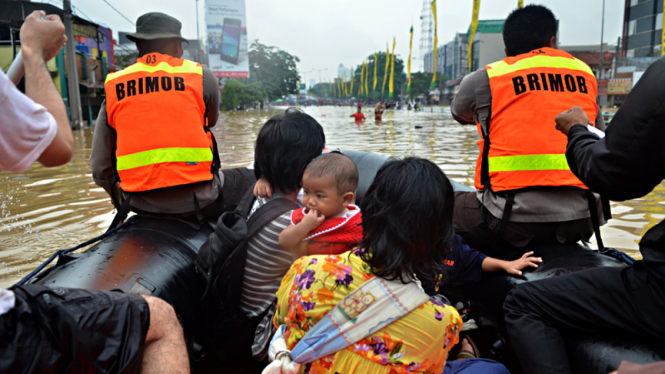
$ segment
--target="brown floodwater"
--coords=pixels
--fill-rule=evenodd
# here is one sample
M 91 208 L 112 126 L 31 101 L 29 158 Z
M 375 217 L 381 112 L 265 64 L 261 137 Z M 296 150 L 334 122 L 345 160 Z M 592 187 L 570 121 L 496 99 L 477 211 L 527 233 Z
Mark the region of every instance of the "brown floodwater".
M 107 194 L 92 181 L 88 160 L 91 150 L 91 142 L 94 129 L 87 128 L 75 132 L 75 152 L 71 162 L 61 167 L 47 169 L 38 164 L 33 165 L 25 174 L 17 175 L 6 172 L 0 173 L 0 287 L 6 287 L 18 280 L 59 249 L 72 247 L 104 232 L 110 223 L 114 211 Z M 376 123 L 372 120 L 357 125 L 349 116 L 354 112 L 353 108 L 323 107 L 304 108 L 324 126 L 328 147 L 375 152 L 387 156 L 401 156 L 412 155 L 427 158 L 439 165 L 451 179 L 472 186 L 478 149 L 475 143 L 479 138 L 474 126 L 462 126 L 456 123 L 448 113 L 439 113 L 404 111 L 387 111 L 382 122 Z M 665 187 L 662 183 L 650 194 L 640 199 L 612 204 L 614 219 L 601 229 L 606 245 L 618 248 L 638 258 L 637 243 L 646 230 L 665 218 Z M 223 167 L 245 166 L 252 163 L 254 140 L 262 124 L 279 110 L 224 113 L 214 131 L 217 137 Z M 373 118 L 372 111 L 368 109 L 364 111 L 367 118 Z

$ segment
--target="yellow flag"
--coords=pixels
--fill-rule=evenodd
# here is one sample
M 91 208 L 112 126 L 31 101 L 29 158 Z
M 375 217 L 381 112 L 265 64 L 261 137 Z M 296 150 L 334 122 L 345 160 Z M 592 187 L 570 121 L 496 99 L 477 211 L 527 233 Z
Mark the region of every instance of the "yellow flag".
M 373 92 L 377 91 L 376 90 L 377 80 L 377 66 L 378 64 L 377 55 L 378 54 L 374 53 L 374 73 L 373 88 Z
M 518 9 L 524 8 L 523 7 L 523 0 L 518 0 Z
M 436 83 L 436 77 L 437 73 L 436 66 L 437 55 L 438 35 L 438 25 L 436 7 L 436 0 L 433 0 L 431 4 L 432 11 L 434 23 L 434 34 L 433 57 L 433 76 L 430 88 L 434 90 Z
M 365 88 L 364 86 L 365 93 L 368 97 L 369 94 L 368 89 L 369 68 L 369 63 L 368 61 L 364 64 L 366 65 L 365 74 Z
M 346 95 L 346 75 L 344 72 L 342 80 L 342 91 L 345 97 Z
M 364 90 L 365 84 L 364 86 L 365 69 L 365 65 L 363 60 L 361 71 L 361 75 L 360 80 L 361 78 L 359 90 L 359 95 L 363 95 L 364 94 Z
M 389 91 L 389 98 L 393 98 L 394 84 L 394 77 L 395 61 L 394 63 L 395 57 L 395 51 L 396 41 L 394 37 L 393 41 L 393 45 L 391 57 L 391 70 L 390 74 Z
M 386 59 L 384 71 L 384 78 L 381 92 L 383 97 L 383 95 L 386 83 L 390 60 L 390 53 L 388 44 L 387 43 L 386 58 Z
M 408 61 L 407 66 L 408 64 L 408 81 L 406 91 L 408 93 L 410 92 L 411 80 L 411 61 L 412 51 L 413 31 L 413 26 L 411 26 L 410 31 L 410 42 L 409 47 L 410 49 Z
M 473 51 L 473 42 L 477 28 L 478 24 L 478 19 L 480 3 L 480 0 L 473 0 L 473 13 L 469 39 L 468 46 L 468 64 L 469 72 L 471 72 L 473 67 L 472 65 Z
M 341 79 L 339 78 L 335 79 L 337 80 L 337 96 L 338 98 L 341 97 L 341 91 L 342 93 L 341 86 Z
M 353 96 L 353 86 L 354 82 L 355 68 L 352 67 L 351 70 L 351 77 L 349 91 L 351 96 Z

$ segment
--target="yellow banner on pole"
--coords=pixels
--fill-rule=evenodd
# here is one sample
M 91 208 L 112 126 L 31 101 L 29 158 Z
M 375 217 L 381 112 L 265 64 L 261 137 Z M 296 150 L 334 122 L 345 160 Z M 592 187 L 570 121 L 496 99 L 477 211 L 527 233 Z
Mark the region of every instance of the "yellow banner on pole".
M 336 79 L 337 83 L 337 97 L 340 98 L 341 96 L 342 91 L 341 88 L 341 79 L 339 78 Z
M 524 8 L 523 7 L 523 2 L 525 1 L 521 0 L 518 0 L 518 9 Z
M 394 85 L 395 55 L 395 51 L 396 41 L 394 37 L 393 39 L 393 46 L 391 56 L 391 68 L 389 86 L 389 98 L 393 98 Z
M 468 68 L 470 73 L 473 68 L 472 64 L 473 54 L 473 43 L 475 36 L 478 24 L 479 9 L 480 5 L 480 0 L 473 0 L 473 10 L 472 21 L 470 31 L 468 46 Z
M 410 31 L 409 55 L 408 60 L 407 67 L 408 65 L 408 81 L 406 91 L 408 93 L 410 92 L 411 82 L 411 63 L 412 51 L 413 31 L 413 26 L 411 26 Z
M 386 83 L 390 60 L 390 53 L 388 44 L 387 43 L 386 58 L 386 59 L 384 71 L 384 78 L 382 86 L 382 91 L 381 89 L 382 97 L 384 92 Z
M 436 0 L 433 0 L 431 4 L 432 11 L 434 23 L 434 34 L 433 57 L 433 75 L 430 88 L 434 89 L 436 85 L 436 75 L 437 71 L 436 67 L 438 38 L 438 25 L 436 7 Z
M 365 66 L 364 61 L 361 66 L 360 85 L 358 94 L 359 96 L 363 94 L 364 92 L 364 78 Z
M 377 91 L 376 90 L 377 82 L 377 70 L 378 62 L 377 55 L 378 54 L 374 53 L 374 73 L 373 88 L 373 92 Z
M 349 91 L 351 96 L 353 96 L 353 89 L 354 81 L 355 69 L 353 66 L 351 69 L 351 78 Z
M 369 61 L 366 61 L 365 63 L 366 67 L 365 72 L 365 92 L 366 96 L 369 96 L 368 86 L 369 74 Z
M 342 80 L 342 91 L 345 97 L 346 96 L 347 96 L 346 78 L 346 75 L 344 72 Z

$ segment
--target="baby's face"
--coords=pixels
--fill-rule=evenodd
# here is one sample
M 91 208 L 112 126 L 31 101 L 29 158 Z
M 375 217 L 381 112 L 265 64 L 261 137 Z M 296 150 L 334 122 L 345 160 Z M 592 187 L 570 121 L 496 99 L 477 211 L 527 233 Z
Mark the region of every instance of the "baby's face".
M 338 193 L 336 180 L 330 176 L 315 178 L 309 177 L 307 172 L 303 177 L 303 191 L 304 189 L 303 203 L 308 210 L 313 209 L 317 210 L 327 218 L 333 217 L 342 214 L 347 206 L 344 204 L 343 197 Z

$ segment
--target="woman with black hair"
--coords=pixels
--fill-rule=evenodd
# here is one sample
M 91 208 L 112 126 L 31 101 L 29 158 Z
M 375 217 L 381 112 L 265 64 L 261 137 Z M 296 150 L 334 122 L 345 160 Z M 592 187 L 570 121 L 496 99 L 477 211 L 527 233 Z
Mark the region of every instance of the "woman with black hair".
M 325 145 L 325 137 L 322 126 L 312 117 L 296 108 L 288 108 L 284 114 L 275 116 L 269 119 L 260 130 L 256 140 L 254 170 L 256 178 L 268 182 L 272 192 L 269 197 L 258 197 L 253 204 L 252 213 L 272 199 L 286 199 L 296 202 L 305 169 L 311 160 L 320 154 Z M 247 256 L 240 302 L 240 309 L 250 318 L 261 315 L 275 301 L 275 295 L 282 278 L 289 268 L 292 262 L 291 252 L 279 246 L 278 241 L 279 235 L 290 223 L 290 211 L 270 223 L 248 240 Z
M 270 356 L 273 362 L 264 373 L 297 373 L 305 363 L 305 373 L 442 373 L 450 349 L 458 343 L 462 320 L 456 309 L 428 296 L 420 286 L 435 288 L 445 276 L 447 269 L 445 262 L 451 253 L 454 235 L 452 222 L 454 198 L 451 184 L 439 167 L 426 159 L 407 158 L 387 162 L 379 171 L 362 201 L 364 239 L 358 249 L 339 255 L 302 257 L 293 264 L 283 280 L 277 295 L 278 306 L 274 321 L 279 328 L 272 342 Z M 446 373 L 465 371 L 491 373 L 508 373 L 502 365 L 484 360 L 471 360 L 447 366 Z

